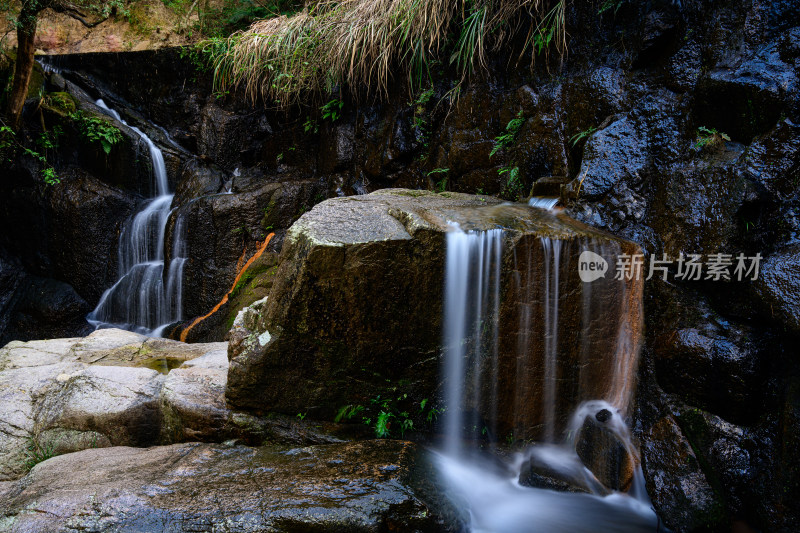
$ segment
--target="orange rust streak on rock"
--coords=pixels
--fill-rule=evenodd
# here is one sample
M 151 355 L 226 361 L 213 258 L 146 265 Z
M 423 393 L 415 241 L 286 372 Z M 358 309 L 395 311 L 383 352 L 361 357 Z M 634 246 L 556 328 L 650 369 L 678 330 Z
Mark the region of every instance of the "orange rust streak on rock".
M 270 233 L 266 238 L 257 251 L 244 265 L 239 271 L 230 289 L 209 313 L 201 317 L 196 318 L 189 326 L 182 331 L 179 339 L 185 343 L 189 333 L 195 326 L 215 313 L 227 302 L 228 302 L 229 296 L 232 293 L 242 276 L 255 260 L 262 255 L 274 234 L 275 233 Z

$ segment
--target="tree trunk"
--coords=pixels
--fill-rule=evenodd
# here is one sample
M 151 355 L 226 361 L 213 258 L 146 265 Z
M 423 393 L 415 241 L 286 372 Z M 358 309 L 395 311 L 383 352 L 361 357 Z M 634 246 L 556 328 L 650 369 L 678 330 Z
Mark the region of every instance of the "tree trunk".
M 14 130 L 18 131 L 23 108 L 27 95 L 34 64 L 34 58 L 35 48 L 34 44 L 37 22 L 38 12 L 23 7 L 20 13 L 17 31 L 17 38 L 18 44 L 13 83 L 8 102 L 8 113 L 11 125 Z

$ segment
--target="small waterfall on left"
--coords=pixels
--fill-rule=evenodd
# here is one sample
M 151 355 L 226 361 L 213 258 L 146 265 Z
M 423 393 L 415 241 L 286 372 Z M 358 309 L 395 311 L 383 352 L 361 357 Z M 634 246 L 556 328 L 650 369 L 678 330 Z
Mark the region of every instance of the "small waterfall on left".
M 174 224 L 171 259 L 165 276 L 165 237 L 174 194 L 170 194 L 167 173 L 162 152 L 143 131 L 126 123 L 116 111 L 109 108 L 101 98 L 95 102 L 105 113 L 124 124 L 137 133 L 148 148 L 153 167 L 152 172 L 154 182 L 152 188 L 155 194 L 138 213 L 126 222 L 120 236 L 118 251 L 119 280 L 103 294 L 96 308 L 88 315 L 87 320 L 97 328 L 108 327 L 117 327 L 153 336 L 161 336 L 165 327 L 182 319 L 182 282 L 183 268 L 186 260 L 185 225 L 179 215 Z

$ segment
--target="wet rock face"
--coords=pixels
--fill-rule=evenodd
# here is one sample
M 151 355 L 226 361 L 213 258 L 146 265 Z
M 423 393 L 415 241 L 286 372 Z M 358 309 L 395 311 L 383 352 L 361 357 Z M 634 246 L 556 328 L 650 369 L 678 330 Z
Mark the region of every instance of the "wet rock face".
M 3 525 L 15 531 L 47 530 L 67 524 L 70 529 L 165 530 L 179 523 L 181 530 L 204 529 L 211 523 L 224 524 L 231 531 L 275 530 L 290 531 L 450 531 L 437 512 L 437 496 L 430 494 L 418 480 L 432 474 L 420 452 L 412 443 L 393 441 L 369 441 L 357 443 L 289 449 L 199 444 L 195 443 L 145 449 L 123 448 L 94 449 L 54 458 L 37 466 L 24 480 L 0 488 Z M 26 511 L 34 503 L 41 512 Z
M 695 111 L 702 122 L 715 124 L 722 131 L 729 132 L 735 139 L 748 142 L 755 136 L 764 133 L 776 123 L 781 113 L 786 110 L 785 103 L 789 94 L 797 94 L 797 77 L 792 64 L 783 63 L 777 44 L 757 50 L 750 56 L 721 62 L 705 77 L 701 79 L 695 104 Z M 731 108 L 741 111 L 737 113 L 730 113 Z
M 646 474 L 648 493 L 655 503 L 660 517 L 668 527 L 681 531 L 697 531 L 722 529 L 727 521 L 721 496 L 714 489 L 704 473 L 695 454 L 674 418 L 668 415 L 656 421 L 645 435 L 641 450 L 643 466 Z
M 681 253 L 694 254 L 729 253 L 739 225 L 736 216 L 742 205 L 748 189 L 739 165 L 742 152 L 741 147 L 730 144 L 721 152 L 699 155 L 697 160 L 691 160 L 671 168 L 659 186 L 658 202 L 662 202 L 649 222 L 662 239 L 664 252 L 670 257 L 677 257 Z
M 18 260 L 10 256 L 0 247 L 0 286 L 2 289 L 0 292 L 0 338 L 8 326 L 9 319 L 14 310 L 16 289 L 24 278 L 25 274 Z
M 184 269 L 184 317 L 204 316 L 232 287 L 232 283 L 245 261 L 253 256 L 269 233 L 283 233 L 283 229 L 289 227 L 299 214 L 308 209 L 317 201 L 324 197 L 319 182 L 309 180 L 281 183 L 272 182 L 264 175 L 250 179 L 233 177 L 232 184 L 234 194 L 218 194 L 203 196 L 184 205 L 176 214 L 185 221 L 187 247 L 191 252 Z M 277 253 L 280 249 L 280 238 L 275 238 L 266 252 Z M 257 271 L 250 271 L 249 276 L 257 275 Z M 223 321 L 226 316 L 224 311 L 220 315 Z
M 766 382 L 771 355 L 769 338 L 753 326 L 727 319 L 698 291 L 682 290 L 661 282 L 653 282 L 651 286 L 652 296 L 651 305 L 659 305 L 660 312 L 657 319 L 653 317 L 648 325 L 654 340 L 652 346 L 655 373 L 654 378 L 665 391 L 675 394 L 691 405 L 711 410 L 739 423 L 752 423 L 760 417 L 768 397 Z
M 632 251 L 632 245 L 608 238 L 568 219 L 525 206 L 497 206 L 498 200 L 454 193 L 439 194 L 393 189 L 364 196 L 324 201 L 294 224 L 287 235 L 270 296 L 240 316 L 231 332 L 229 381 L 226 396 L 231 405 L 254 411 L 307 412 L 323 417 L 332 416 L 344 405 L 361 403 L 383 392 L 387 384 L 404 383 L 413 397 L 432 398 L 439 383 L 445 241 L 449 220 L 462 222 L 466 228 L 510 227 L 502 269 L 499 350 L 498 407 L 496 416 L 486 401 L 475 407 L 497 423 L 503 436 L 512 430 L 517 438 L 527 438 L 541 429 L 542 360 L 544 351 L 537 322 L 519 362 L 515 359 L 519 342 L 522 307 L 516 304 L 524 292 L 536 306 L 531 315 L 545 316 L 539 305 L 545 294 L 539 266 L 545 259 L 540 236 L 564 240 L 564 264 L 576 265 L 582 239 Z M 577 398 L 566 387 L 557 391 L 559 426 L 579 400 L 606 396 L 616 360 L 595 354 L 616 354 L 616 331 L 621 327 L 617 316 L 609 316 L 608 309 L 623 309 L 625 297 L 638 303 L 636 286 L 617 290 L 599 285 L 591 297 L 605 303 L 604 319 L 589 317 L 597 327 L 585 346 L 580 346 L 566 333 L 580 327 L 583 316 L 577 269 L 562 277 L 564 300 L 559 325 L 563 354 L 559 369 L 567 383 L 580 365 L 587 368 L 585 398 Z M 638 333 L 634 309 L 634 336 Z
M 5 325 L 5 332 L 0 326 L 0 344 L 13 340 L 30 340 L 40 338 L 56 338 L 90 333 L 92 329 L 85 318 L 90 310 L 88 304 L 67 284 L 51 279 L 28 276 L 18 286 L 10 285 L 14 298 L 13 310 L 7 311 L 8 321 Z
M 637 132 L 631 121 L 623 116 L 592 136 L 585 146 L 583 162 L 577 180 L 584 195 L 588 198 L 596 198 L 605 194 L 620 181 L 624 180 L 629 183 L 636 184 L 641 181 L 641 174 L 647 161 L 645 153 L 647 142 L 646 136 Z
M 8 251 L 18 257 L 29 272 L 38 276 L 54 278 L 67 283 L 87 302 L 93 302 L 100 298 L 106 284 L 110 285 L 116 277 L 116 256 L 118 233 L 122 224 L 134 207 L 135 200 L 121 191 L 108 185 L 78 169 L 62 173 L 62 183 L 40 192 L 34 182 L 3 180 L 2 189 L 7 199 L 0 214 L 4 224 L 14 228 L 13 232 L 4 233 L 2 240 L 6 242 Z
M 800 331 L 800 280 L 798 280 L 797 272 L 800 267 L 800 246 L 792 245 L 770 256 L 762 266 L 759 280 L 754 284 L 757 295 L 761 300 L 765 309 L 769 309 L 770 314 L 781 321 L 786 327 L 795 332 Z

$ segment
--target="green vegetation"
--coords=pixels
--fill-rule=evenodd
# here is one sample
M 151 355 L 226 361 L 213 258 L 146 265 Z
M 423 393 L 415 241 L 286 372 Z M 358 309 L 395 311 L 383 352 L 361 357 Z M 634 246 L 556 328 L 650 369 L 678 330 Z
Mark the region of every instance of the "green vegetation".
M 616 14 L 620 8 L 627 0 L 603 0 L 603 1 L 598 10 L 598 14 L 602 15 L 605 12 L 613 10 L 613 13 Z
M 85 140 L 91 143 L 99 143 L 106 154 L 110 153 L 112 146 L 122 141 L 123 137 L 119 129 L 110 122 L 104 118 L 89 115 L 80 110 L 78 110 L 70 116 L 79 132 Z
M 587 129 L 580 132 L 570 137 L 569 142 L 573 148 L 581 141 L 587 138 L 597 131 L 597 127 L 592 126 Z
M 548 54 L 550 49 L 550 45 L 555 41 L 559 42 L 559 49 L 563 51 L 565 47 L 564 37 L 565 17 L 566 2 L 557 2 L 555 6 L 543 17 L 532 33 L 532 37 L 526 41 L 526 48 L 529 42 L 532 42 L 534 49 L 536 55 Z
M 443 410 L 430 406 L 427 398 L 416 404 L 407 394 L 398 392 L 398 387 L 391 387 L 389 394 L 376 396 L 370 399 L 367 405 L 353 404 L 342 407 L 335 418 L 335 422 L 347 421 L 355 418 L 360 415 L 362 422 L 373 429 L 377 438 L 386 438 L 398 435 L 403 438 L 406 432 L 414 429 L 414 419 L 425 423 L 430 427 Z
M 60 128 L 56 127 L 49 132 L 45 132 L 40 135 L 37 143 L 40 148 L 44 150 L 44 153 L 29 148 L 20 143 L 15 132 L 8 126 L 4 122 L 0 121 L 0 161 L 4 161 L 12 164 L 20 154 L 25 154 L 37 160 L 41 165 L 41 175 L 46 185 L 55 185 L 61 182 L 56 174 L 55 170 L 48 162 L 46 155 L 48 149 L 53 149 L 57 148 L 60 136 L 62 132 Z
M 54 449 L 54 443 L 42 444 L 38 438 L 30 437 L 25 452 L 25 457 L 24 462 L 26 470 L 30 471 L 35 465 L 55 456 Z
M 713 128 L 709 128 L 702 126 L 697 129 L 698 139 L 694 146 L 695 149 L 701 151 L 705 149 L 709 149 L 724 146 L 724 141 L 731 141 L 730 137 L 727 134 L 720 132 Z
M 523 111 L 519 111 L 514 119 L 508 122 L 503 133 L 495 137 L 493 148 L 490 153 L 490 158 L 494 156 L 499 152 L 514 146 L 519 132 L 526 120 L 524 116 Z M 523 185 L 520 179 L 520 171 L 513 159 L 509 163 L 498 170 L 499 176 L 505 176 L 506 180 L 504 187 L 503 194 L 508 197 L 514 199 L 518 198 L 524 189 Z
M 498 170 L 498 174 L 506 177 L 506 182 L 504 186 L 504 194 L 517 199 L 524 189 L 523 185 L 519 177 L 519 167 L 509 165 Z
M 494 145 L 489 155 L 492 157 L 498 152 L 503 149 L 511 146 L 515 143 L 518 132 L 524 124 L 526 119 L 523 114 L 523 111 L 519 111 L 514 119 L 513 119 L 506 125 L 505 132 L 494 138 Z
M 320 109 L 322 113 L 322 120 L 329 120 L 334 122 L 341 118 L 341 113 L 344 106 L 344 102 L 342 100 L 334 99 L 323 105 Z
M 213 63 L 215 88 L 220 91 L 240 86 L 250 98 L 287 105 L 314 96 L 329 94 L 337 87 L 348 87 L 355 93 L 386 95 L 393 84 L 404 77 L 412 92 L 431 81 L 431 68 L 448 52 L 449 62 L 462 76 L 466 76 L 478 66 L 484 66 L 487 51 L 509 42 L 520 43 L 523 50 L 534 45 L 540 53 L 553 44 L 563 53 L 566 41 L 564 22 L 565 0 L 550 1 L 544 0 L 398 0 L 390 2 L 374 0 L 351 0 L 340 2 L 322 0 L 291 16 L 281 16 L 257 22 L 247 30 L 222 40 L 213 40 L 199 45 Z M 447 37 L 458 34 L 454 40 Z
M 427 175 L 429 178 L 440 174 L 444 176 L 441 179 L 435 183 L 435 191 L 440 193 L 445 191 L 446 189 L 448 179 L 447 174 L 450 169 L 448 168 L 436 168 L 429 172 Z

